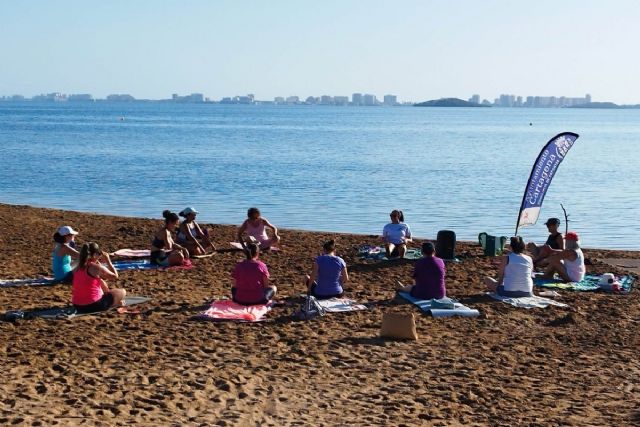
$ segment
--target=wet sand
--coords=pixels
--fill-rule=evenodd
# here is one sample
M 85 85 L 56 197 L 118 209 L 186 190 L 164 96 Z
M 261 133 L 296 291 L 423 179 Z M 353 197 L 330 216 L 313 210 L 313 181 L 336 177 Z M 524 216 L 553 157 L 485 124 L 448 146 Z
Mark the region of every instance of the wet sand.
M 66 321 L 27 320 L 14 323 L 0 322 L 1 351 L 0 416 L 1 425 L 294 425 L 640 425 L 640 342 L 637 331 L 640 321 L 640 303 L 637 289 L 627 296 L 562 291 L 560 299 L 571 308 L 517 309 L 485 297 L 481 277 L 495 275 L 496 265 L 474 244 L 458 243 L 457 250 L 464 262 L 447 265 L 447 294 L 482 312 L 480 318 L 435 319 L 394 298 L 394 281 L 410 282 L 413 261 L 369 262 L 357 258 L 358 245 L 380 243 L 375 236 L 352 235 L 282 230 L 282 250 L 262 255 L 281 294 L 292 305 L 274 308 L 267 322 L 254 324 L 200 322 L 192 319 L 211 298 L 230 295 L 230 271 L 242 255 L 237 252 L 219 253 L 210 258 L 195 260 L 195 268 L 187 271 L 124 271 L 112 286 L 125 288 L 131 294 L 153 297 L 139 315 L 109 313 Z M 106 250 L 146 248 L 160 220 L 127 218 L 0 204 L 0 280 L 50 274 L 51 236 L 59 225 L 70 225 L 80 231 L 77 242 L 96 241 Z M 369 311 L 328 315 L 312 321 L 293 321 L 303 273 L 308 273 L 324 239 L 337 238 L 339 254 L 347 261 L 352 279 L 346 288 L 349 297 L 374 306 Z M 65 306 L 71 298 L 68 284 L 43 287 L 0 288 L 0 311 Z M 419 338 L 418 342 L 394 341 L 377 338 L 382 314 L 389 310 L 415 313 Z M 621 267 L 604 264 L 600 259 L 639 259 L 639 252 L 586 250 L 590 273 L 626 273 Z M 216 245 L 226 248 L 233 239 L 234 226 L 209 225 Z

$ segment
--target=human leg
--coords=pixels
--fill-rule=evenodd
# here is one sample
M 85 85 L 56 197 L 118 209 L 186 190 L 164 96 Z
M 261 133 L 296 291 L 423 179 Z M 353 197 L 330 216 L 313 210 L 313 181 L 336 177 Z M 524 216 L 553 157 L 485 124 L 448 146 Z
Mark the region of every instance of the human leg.
M 385 243 L 385 247 L 386 255 L 389 259 L 391 257 L 393 252 L 396 247 L 393 243 Z
M 124 299 L 126 295 L 126 290 L 124 289 L 110 289 L 110 292 L 113 297 L 113 300 L 112 307 L 119 307 L 123 305 L 124 305 Z
M 180 252 L 182 251 L 174 251 L 169 254 L 168 261 L 168 265 L 173 266 L 182 265 L 184 261 L 184 255 Z
M 490 277 L 485 277 L 483 280 L 485 285 L 489 291 L 495 292 L 497 288 L 499 285 L 498 281 Z
M 397 256 L 400 258 L 404 258 L 407 248 L 406 244 L 400 244 L 398 245 L 397 246 Z

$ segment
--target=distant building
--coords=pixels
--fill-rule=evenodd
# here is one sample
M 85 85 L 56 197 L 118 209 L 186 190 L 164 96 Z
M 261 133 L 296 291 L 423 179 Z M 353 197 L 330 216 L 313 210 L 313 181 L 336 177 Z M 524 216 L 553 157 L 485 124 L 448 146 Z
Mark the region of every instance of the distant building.
M 523 105 L 523 97 L 521 96 L 517 96 L 515 104 L 516 107 L 522 107 Z
M 178 103 L 204 103 L 204 98 L 203 94 L 199 93 L 192 93 L 192 94 L 184 96 L 180 96 L 177 94 L 172 94 L 171 102 L 172 101 Z
M 398 105 L 397 98 L 397 96 L 393 95 L 385 95 L 383 98 L 383 104 L 389 106 L 393 106 Z
M 278 105 L 285 104 L 285 99 L 283 97 L 279 97 L 279 96 L 274 98 L 274 103 Z
M 368 106 L 372 106 L 377 105 L 377 99 L 375 95 L 369 94 L 365 94 L 363 97 L 363 105 Z
M 299 97 L 297 96 L 290 96 L 286 98 L 286 103 L 289 104 L 299 104 L 300 102 Z
M 50 93 L 45 95 L 43 94 L 35 96 L 31 99 L 34 101 L 59 102 L 64 102 L 68 101 L 66 95 L 59 93 Z
M 352 105 L 357 106 L 363 105 L 363 97 L 361 93 L 353 93 L 352 96 Z
M 308 96 L 305 101 L 305 104 L 312 105 L 314 105 L 318 103 L 318 99 L 312 96 Z
M 333 97 L 326 95 L 324 95 L 320 97 L 320 104 L 323 105 L 332 105 L 333 103 Z
M 89 94 L 72 94 L 68 96 L 68 100 L 70 101 L 93 102 L 94 100 L 93 96 Z
M 480 104 L 480 96 L 477 94 L 473 94 L 468 100 L 468 102 L 473 103 Z

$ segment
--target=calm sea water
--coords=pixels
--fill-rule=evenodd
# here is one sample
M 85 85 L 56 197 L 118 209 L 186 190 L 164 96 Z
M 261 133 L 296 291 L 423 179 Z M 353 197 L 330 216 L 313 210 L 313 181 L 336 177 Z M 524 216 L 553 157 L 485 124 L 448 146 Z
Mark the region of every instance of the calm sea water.
M 195 206 L 201 213 L 199 221 L 238 224 L 245 218 L 247 207 L 256 206 L 276 225 L 287 228 L 379 234 L 392 208 L 402 209 L 415 236 L 433 238 L 439 229 L 453 229 L 461 240 L 475 240 L 480 231 L 509 236 L 513 233 L 524 188 L 533 163 L 544 143 L 561 131 L 574 131 L 581 135 L 559 169 L 544 202 L 539 223 L 520 232 L 527 239 L 545 240 L 544 218 L 563 215 L 559 204 L 564 204 L 585 246 L 640 250 L 640 186 L 637 170 L 640 159 L 640 110 L 383 108 L 367 107 L 178 105 L 153 103 L 68 103 L 64 104 L 0 103 L 0 202 L 105 213 L 160 218 L 162 210 Z

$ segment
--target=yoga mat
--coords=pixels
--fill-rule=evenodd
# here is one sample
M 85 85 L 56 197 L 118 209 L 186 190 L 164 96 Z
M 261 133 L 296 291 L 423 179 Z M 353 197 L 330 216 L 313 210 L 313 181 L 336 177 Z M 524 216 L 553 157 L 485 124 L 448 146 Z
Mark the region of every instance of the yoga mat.
M 33 311 L 25 313 L 25 318 L 41 318 L 53 320 L 70 319 L 78 317 L 101 314 L 118 308 L 111 308 L 107 310 L 93 313 L 77 313 L 75 307 L 71 306 L 66 306 L 68 307 L 55 308 Z M 125 307 L 127 307 L 144 303 L 151 301 L 151 298 L 136 296 L 128 296 L 124 298 Z
M 183 265 L 177 266 L 161 266 L 156 264 L 152 264 L 149 260 L 145 259 L 143 260 L 118 260 L 113 262 L 114 267 L 119 271 L 143 270 L 160 269 L 166 270 L 167 269 L 189 269 L 193 267 L 191 260 L 185 260 Z
M 358 303 L 353 300 L 346 298 L 336 298 L 338 297 L 324 300 L 317 300 L 318 304 L 325 309 L 326 313 L 347 312 L 354 311 L 367 310 L 366 306 Z
M 491 298 L 495 299 L 519 308 L 524 308 L 528 309 L 535 308 L 545 308 L 551 305 L 561 307 L 568 307 L 568 305 L 560 302 L 555 301 L 551 299 L 538 296 L 528 297 L 522 297 L 518 298 L 508 297 L 502 296 L 495 293 L 487 293 Z
M 535 286 L 556 289 L 577 291 L 581 292 L 602 290 L 599 285 L 600 275 L 587 274 L 583 280 L 579 282 L 575 282 L 565 283 L 560 280 L 562 279 L 544 279 L 536 276 L 533 280 Z M 622 290 L 620 293 L 625 294 L 629 293 L 633 286 L 635 280 L 632 276 L 628 276 L 616 277 L 622 286 Z
M 265 320 L 265 316 L 271 309 L 273 304 L 272 302 L 265 304 L 246 306 L 236 303 L 231 300 L 216 300 L 211 303 L 210 308 L 195 317 L 200 320 L 223 321 L 250 322 L 259 322 Z
M 121 249 L 109 254 L 112 256 L 127 258 L 141 258 L 150 257 L 151 250 L 145 249 Z
M 60 283 L 60 282 L 51 277 L 43 277 L 39 278 L 19 279 L 8 279 L 0 280 L 0 288 L 11 287 L 34 286 L 43 286 L 54 285 Z
M 450 298 L 434 299 L 427 300 L 415 298 L 406 292 L 397 292 L 401 297 L 415 305 L 422 311 L 432 314 L 433 317 L 450 317 L 454 316 L 471 317 L 477 317 L 481 313 L 476 309 L 472 309 Z M 449 304 L 453 304 L 453 308 L 440 308 Z
M 384 247 L 376 246 L 370 247 L 372 246 L 364 246 L 359 248 L 358 252 L 359 256 L 369 260 L 381 261 L 386 260 L 390 260 L 401 259 L 397 257 L 388 258 Z M 422 258 L 422 253 L 420 249 L 408 248 L 403 258 L 413 260 Z

